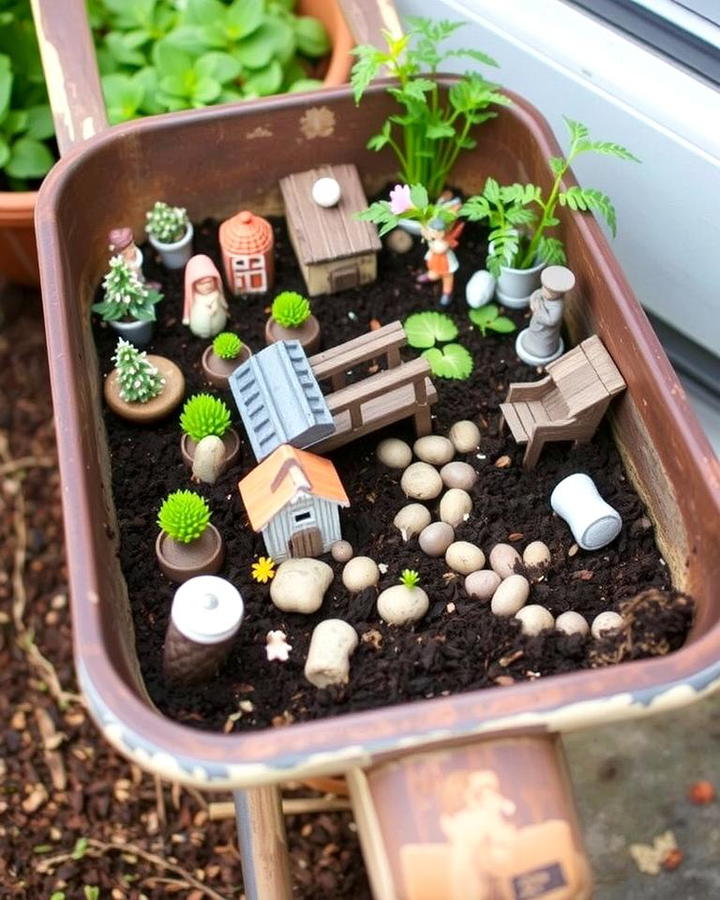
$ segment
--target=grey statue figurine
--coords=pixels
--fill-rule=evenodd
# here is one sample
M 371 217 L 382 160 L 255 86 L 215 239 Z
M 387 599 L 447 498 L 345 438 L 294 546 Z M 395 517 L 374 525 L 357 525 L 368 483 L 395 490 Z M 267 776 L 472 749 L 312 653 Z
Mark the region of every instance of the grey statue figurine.
M 564 344 L 560 333 L 563 315 L 565 294 L 575 286 L 575 277 L 569 269 L 563 266 L 548 266 L 541 273 L 541 287 L 532 294 L 530 300 L 531 320 L 528 328 L 521 331 L 516 340 L 516 351 L 521 360 L 529 365 L 536 366 L 546 365 L 561 356 L 564 351 Z

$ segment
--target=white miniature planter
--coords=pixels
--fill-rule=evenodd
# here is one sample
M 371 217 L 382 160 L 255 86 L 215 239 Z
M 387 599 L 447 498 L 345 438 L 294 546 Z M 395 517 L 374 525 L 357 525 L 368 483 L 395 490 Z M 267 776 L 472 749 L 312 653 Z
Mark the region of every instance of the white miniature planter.
M 545 266 L 545 262 L 541 262 L 528 269 L 518 269 L 507 267 L 501 267 L 500 274 L 498 278 L 495 293 L 496 298 L 503 306 L 513 309 L 528 308 L 531 294 L 541 286 L 540 274 Z
M 186 231 L 182 238 L 173 243 L 164 243 L 159 241 L 151 235 L 148 235 L 149 241 L 153 247 L 157 250 L 161 257 L 162 261 L 166 268 L 173 270 L 182 269 L 189 260 L 192 254 L 192 243 L 194 231 L 192 224 L 188 223 Z
M 597 550 L 611 543 L 618 535 L 622 527 L 622 520 L 618 512 L 602 499 L 592 479 L 585 473 L 576 473 L 567 477 L 557 484 L 550 497 L 550 503 L 554 511 L 567 522 L 578 545 L 585 550 Z
M 147 347 L 152 339 L 154 328 L 154 321 L 143 321 L 135 320 L 126 322 L 118 320 L 109 322 L 110 326 L 123 338 L 131 343 L 139 349 L 143 349 Z

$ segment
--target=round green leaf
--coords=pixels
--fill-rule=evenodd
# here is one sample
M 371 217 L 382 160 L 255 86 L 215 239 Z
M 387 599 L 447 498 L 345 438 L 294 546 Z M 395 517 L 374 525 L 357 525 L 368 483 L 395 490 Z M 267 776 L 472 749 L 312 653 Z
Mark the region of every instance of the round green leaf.
M 421 349 L 433 347 L 435 343 L 450 341 L 457 337 L 458 330 L 454 322 L 448 315 L 434 311 L 427 311 L 410 315 L 403 325 L 409 345 L 417 349 Z
M 323 82 L 319 79 L 303 78 L 292 83 L 288 89 L 288 93 L 295 93 L 315 90 L 323 86 Z
M 330 50 L 331 45 L 328 34 L 324 26 L 319 20 L 309 16 L 298 16 L 295 21 L 295 33 L 299 52 L 310 57 L 320 57 L 326 55 Z
M 225 19 L 229 32 L 236 39 L 245 37 L 254 33 L 261 25 L 264 15 L 264 0 L 235 0 L 225 12 Z
M 42 140 L 48 139 L 54 136 L 54 125 L 50 108 L 47 104 L 30 107 L 27 110 L 27 137 Z
M 46 174 L 54 163 L 54 158 L 48 147 L 39 141 L 29 138 L 20 138 L 11 146 L 11 157 L 4 168 L 12 178 L 40 178 Z
M 280 90 L 282 84 L 283 76 L 282 68 L 276 60 L 272 60 L 268 66 L 260 70 L 254 71 L 251 77 L 247 79 L 244 85 L 245 91 L 255 93 L 260 96 L 267 96 L 276 93 Z
M 4 167 L 10 157 L 10 148 L 8 144 L 4 138 L 0 135 L 0 169 Z
M 216 52 L 208 52 L 198 59 L 195 67 L 198 75 L 212 78 L 221 84 L 225 84 L 239 77 L 242 71 L 242 67 L 238 60 L 228 53 Z
M 430 365 L 432 374 L 438 377 L 459 380 L 463 380 L 469 377 L 473 368 L 472 356 L 466 348 L 458 344 L 448 344 L 441 350 L 435 347 L 424 351 L 422 356 L 427 359 Z
M 275 47 L 271 32 L 263 25 L 252 35 L 239 42 L 236 46 L 234 54 L 243 66 L 252 69 L 264 69 L 272 60 Z

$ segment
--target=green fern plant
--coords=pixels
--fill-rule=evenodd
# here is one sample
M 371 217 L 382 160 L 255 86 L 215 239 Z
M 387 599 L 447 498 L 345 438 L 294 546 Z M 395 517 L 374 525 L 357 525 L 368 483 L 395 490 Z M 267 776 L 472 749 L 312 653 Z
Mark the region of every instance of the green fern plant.
M 182 429 L 193 441 L 197 442 L 210 435 L 221 437 L 225 434 L 230 426 L 231 414 L 227 405 L 220 399 L 209 394 L 201 393 L 188 398 L 184 405 L 180 418 L 180 424 Z
M 131 343 L 119 337 L 112 359 L 116 366 L 120 398 L 127 403 L 147 403 L 161 392 L 165 383 L 158 369 L 149 362 L 145 351 L 140 351 Z
M 469 198 L 459 212 L 471 221 L 486 221 L 490 228 L 489 240 L 490 246 L 486 264 L 489 271 L 497 277 L 502 266 L 520 269 L 530 268 L 539 261 L 548 264 L 564 264 L 566 260 L 564 245 L 558 237 L 546 234 L 547 230 L 560 224 L 555 214 L 558 204 L 574 210 L 599 212 L 605 219 L 614 237 L 616 233 L 616 212 L 609 197 L 597 189 L 572 186 L 563 190 L 562 182 L 572 162 L 582 154 L 590 152 L 636 162 L 641 161 L 624 147 L 611 142 L 590 140 L 587 126 L 565 117 L 570 137 L 570 146 L 566 157 L 551 157 L 548 162 L 555 179 L 549 192 L 545 194 L 540 186 L 515 184 L 500 186 L 496 180 L 488 178 L 481 194 Z
M 219 358 L 229 360 L 236 359 L 241 353 L 243 346 L 242 340 L 235 334 L 231 332 L 222 332 L 214 338 L 212 345 L 213 351 Z
M 285 291 L 276 296 L 272 304 L 271 311 L 272 318 L 283 328 L 300 328 L 311 315 L 311 309 L 309 301 L 297 292 Z
M 186 232 L 189 222 L 186 209 L 181 207 L 173 207 L 162 201 L 156 201 L 152 209 L 147 212 L 145 230 L 147 234 L 162 244 L 172 244 L 180 240 Z
M 210 520 L 210 511 L 206 500 L 197 493 L 187 490 L 179 490 L 170 494 L 164 501 L 159 511 L 157 523 L 163 532 L 168 535 L 171 539 L 180 543 L 189 543 L 199 538 L 205 532 Z

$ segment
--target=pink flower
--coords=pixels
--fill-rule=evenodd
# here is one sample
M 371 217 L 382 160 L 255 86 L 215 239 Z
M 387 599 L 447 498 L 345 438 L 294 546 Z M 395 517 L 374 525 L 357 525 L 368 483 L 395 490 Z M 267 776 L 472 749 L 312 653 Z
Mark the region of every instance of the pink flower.
M 390 192 L 390 211 L 395 215 L 401 215 L 414 207 L 410 195 L 410 185 L 396 185 Z

